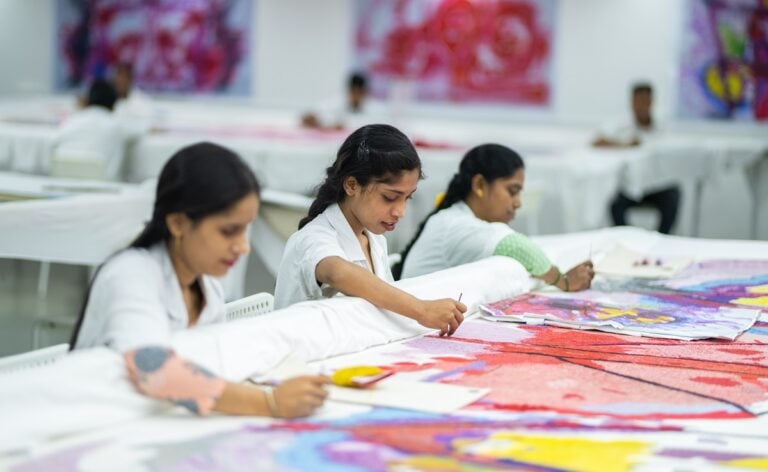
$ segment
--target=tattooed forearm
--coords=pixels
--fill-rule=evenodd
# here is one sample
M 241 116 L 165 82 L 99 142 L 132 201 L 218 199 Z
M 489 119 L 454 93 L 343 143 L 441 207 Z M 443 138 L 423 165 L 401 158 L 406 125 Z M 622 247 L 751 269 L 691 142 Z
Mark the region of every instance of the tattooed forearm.
M 158 346 L 150 346 L 126 352 L 124 358 L 128 369 L 129 377 L 136 388 L 141 392 L 153 398 L 169 400 L 198 414 L 206 414 L 213 408 L 225 387 L 226 382 L 199 366 L 181 359 L 170 349 Z

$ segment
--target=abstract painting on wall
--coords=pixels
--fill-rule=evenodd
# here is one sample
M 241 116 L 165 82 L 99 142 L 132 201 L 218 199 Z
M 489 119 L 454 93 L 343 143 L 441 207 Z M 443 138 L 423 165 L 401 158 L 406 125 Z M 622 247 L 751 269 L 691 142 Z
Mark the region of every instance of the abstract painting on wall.
M 152 92 L 244 95 L 249 93 L 251 78 L 251 50 L 252 0 L 137 0 L 128 2 L 119 0 L 62 0 L 57 2 L 55 86 L 58 91 L 84 87 L 91 79 L 109 77 L 117 64 L 131 64 L 136 85 L 143 90 Z
M 354 50 L 356 68 L 370 75 L 372 92 L 379 97 L 390 96 L 394 84 L 408 84 L 413 99 L 434 102 L 492 103 L 536 107 L 545 107 L 550 104 L 552 93 L 552 57 L 555 2 L 551 0 L 486 0 L 478 3 L 461 0 L 362 0 L 356 3 Z
M 752 121 L 768 121 L 768 0 L 691 0 L 688 4 L 688 17 L 685 24 L 679 78 L 679 112 L 683 118 L 706 118 Z

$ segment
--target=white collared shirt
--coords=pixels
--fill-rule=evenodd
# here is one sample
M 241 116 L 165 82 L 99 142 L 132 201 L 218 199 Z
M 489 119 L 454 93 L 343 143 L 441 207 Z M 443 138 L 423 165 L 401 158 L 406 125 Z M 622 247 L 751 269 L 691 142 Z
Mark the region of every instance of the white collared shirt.
M 654 119 L 652 127 L 648 128 L 639 126 L 633 116 L 629 116 L 604 123 L 600 128 L 598 132 L 598 137 L 608 139 L 622 145 L 628 145 L 637 140 L 644 143 L 656 136 L 660 135 L 663 130 L 661 125 Z
M 336 289 L 326 284 L 320 285 L 316 279 L 315 270 L 318 264 L 325 258 L 336 256 L 370 270 L 382 280 L 391 283 L 393 279 L 388 262 L 387 244 L 386 237 L 365 231 L 368 238 L 373 268 L 369 267 L 363 248 L 338 204 L 333 204 L 288 239 L 278 273 L 275 292 L 275 309 L 283 308 L 298 302 L 332 297 L 339 293 Z
M 149 345 L 170 345 L 171 333 L 189 328 L 189 318 L 179 282 L 165 245 L 161 242 L 148 249 L 130 248 L 119 253 L 105 263 L 98 272 L 91 289 L 85 315 L 76 345 L 78 349 L 105 345 L 120 352 L 126 351 Z M 203 275 L 200 279 L 205 303 L 196 325 L 204 325 L 225 321 L 226 315 L 223 290 L 219 282 L 210 276 Z
M 54 140 L 54 159 L 67 162 L 71 161 L 100 162 L 104 170 L 101 178 L 116 180 L 119 176 L 127 142 L 133 138 L 133 134 L 125 128 L 111 111 L 101 106 L 89 106 L 81 110 L 78 110 L 65 120 L 57 131 Z
M 499 242 L 514 231 L 508 224 L 497 222 L 489 222 L 478 218 L 465 202 L 460 201 L 432 216 L 428 221 L 419 238 L 413 246 L 406 258 L 402 273 L 402 278 L 415 277 L 486 258 L 491 256 Z

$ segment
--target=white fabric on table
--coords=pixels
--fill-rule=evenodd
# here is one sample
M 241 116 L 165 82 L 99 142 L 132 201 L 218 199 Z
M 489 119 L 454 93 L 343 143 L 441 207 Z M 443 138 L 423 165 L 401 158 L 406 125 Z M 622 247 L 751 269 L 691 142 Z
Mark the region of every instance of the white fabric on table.
M 40 441 L 55 436 L 89 430 L 134 419 L 167 410 L 171 407 L 141 394 L 134 389 L 128 378 L 122 355 L 106 348 L 96 348 L 70 353 L 55 363 L 30 369 L 0 375 L 0 416 L 3 426 L 0 430 L 0 453 L 33 446 Z
M 198 363 L 229 380 L 240 381 L 254 374 L 267 372 L 291 352 L 310 361 L 357 351 L 432 331 L 407 318 L 377 309 L 362 299 L 337 297 L 329 300 L 304 303 L 258 317 L 242 319 L 229 323 L 199 327 L 176 333 L 172 344 L 180 356 Z M 101 427 L 138 418 L 168 409 L 167 403 L 149 398 L 137 393 L 129 382 L 122 358 L 115 352 L 101 347 L 76 352 L 49 366 L 0 376 L 0 423 L 0 453 L 60 435 Z M 524 268 L 510 258 L 494 257 L 465 266 L 396 283 L 400 287 L 422 298 L 456 297 L 463 292 L 462 301 L 471 306 L 516 295 L 526 290 L 529 282 Z
M 433 331 L 408 318 L 375 307 L 365 300 L 352 297 L 335 297 L 330 299 L 299 303 L 258 317 L 243 319 L 226 324 L 181 332 L 176 335 L 174 345 L 184 357 L 191 359 L 230 380 L 241 380 L 276 364 L 289 353 L 297 354 L 306 360 L 311 361 L 352 352 Z M 506 257 L 497 256 L 420 277 L 398 281 L 394 285 L 422 299 L 457 298 L 462 294 L 462 301 L 470 308 L 486 301 L 507 298 L 527 291 L 531 284 L 526 271 L 518 262 Z
M 5 173 L 0 173 L 0 192 L 4 191 L 55 196 L 48 198 L 0 203 L 0 257 L 89 265 L 98 265 L 115 251 L 125 246 L 135 238 L 151 215 L 154 198 L 154 183 L 150 181 L 142 185 L 115 184 L 96 181 L 61 179 Z M 76 193 L 78 188 L 84 188 L 83 193 Z M 107 191 L 88 191 L 102 189 Z

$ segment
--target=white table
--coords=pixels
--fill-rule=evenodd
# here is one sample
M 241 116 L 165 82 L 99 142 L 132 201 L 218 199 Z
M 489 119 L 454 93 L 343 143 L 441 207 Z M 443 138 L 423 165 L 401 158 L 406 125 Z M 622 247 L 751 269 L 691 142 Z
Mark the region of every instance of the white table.
M 750 215 L 752 230 L 744 229 L 742 237 L 760 237 L 763 217 L 755 201 L 747 205 L 727 198 L 745 189 L 733 188 L 716 198 L 724 203 L 719 211 L 698 208 L 713 179 L 729 169 L 747 172 L 758 164 L 768 148 L 768 139 L 755 132 L 743 136 L 729 133 L 684 129 L 671 131 L 637 148 L 620 150 L 594 149 L 588 145 L 594 131 L 589 127 L 503 121 L 487 122 L 412 117 L 399 119 L 394 122 L 415 139 L 432 146 L 419 148 L 428 179 L 423 181 L 404 220 L 389 238 L 392 250 L 400 250 L 423 217 L 430 211 L 436 194 L 444 190 L 466 149 L 482 142 L 499 142 L 519 151 L 526 161 L 528 184 L 537 193 L 536 224 L 521 229 L 555 233 L 597 228 L 608 224 L 608 206 L 619 189 L 633 197 L 664 186 L 682 184 L 685 191 L 678 232 L 698 235 L 701 219 L 720 219 L 735 207 Z M 136 182 L 157 176 L 167 159 L 181 147 L 202 140 L 213 140 L 235 149 L 255 171 L 265 187 L 288 192 L 307 194 L 320 183 L 346 133 L 325 133 L 303 130 L 296 128 L 298 111 L 281 109 L 261 109 L 224 103 L 158 102 L 158 118 L 161 131 L 144 136 L 128 150 L 124 166 L 125 180 Z M 45 174 L 53 126 L 49 124 L 13 124 L 0 121 L 0 168 Z M 61 110 L 62 104 L 55 102 L 47 108 L 37 103 L 21 119 L 43 121 L 46 111 Z M 756 188 L 761 187 L 768 174 L 749 172 Z M 14 115 L 0 105 L 0 116 L 18 117 L 19 106 L 13 109 Z M 746 199 L 754 199 L 759 194 L 754 190 Z

